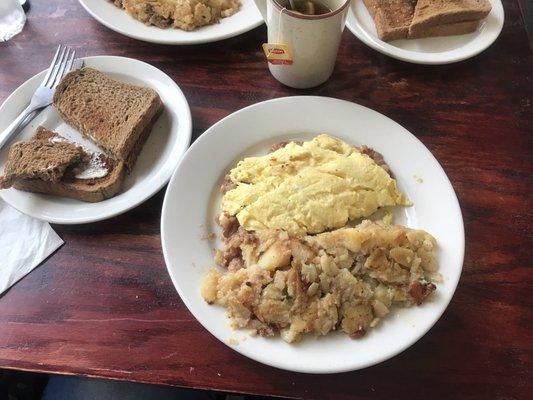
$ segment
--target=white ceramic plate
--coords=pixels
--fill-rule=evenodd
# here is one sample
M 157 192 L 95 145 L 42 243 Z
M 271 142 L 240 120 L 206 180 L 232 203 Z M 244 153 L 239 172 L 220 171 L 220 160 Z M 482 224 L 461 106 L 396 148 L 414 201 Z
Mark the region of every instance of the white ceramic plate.
M 429 330 L 445 310 L 455 290 L 461 273 L 464 250 L 464 231 L 461 213 L 455 193 L 446 175 L 437 161 L 419 140 L 395 122 L 376 112 L 356 104 L 336 99 L 320 97 L 286 97 L 259 103 L 236 112 L 218 122 L 197 139 L 185 155 L 169 184 L 163 206 L 161 228 L 164 257 L 173 282 L 181 298 L 200 323 L 223 343 L 230 345 L 241 354 L 263 363 L 288 370 L 312 373 L 333 373 L 363 368 L 390 358 L 413 344 Z M 439 243 L 438 260 L 445 283 L 439 284 L 435 299 L 422 306 L 394 311 L 382 324 L 360 340 L 352 340 L 342 333 L 333 333 L 321 338 L 308 337 L 299 343 L 290 345 L 277 338 L 250 337 L 245 330 L 235 331 L 230 328 L 223 308 L 206 304 L 200 294 L 200 284 L 205 271 L 213 264 L 214 248 L 221 244 L 216 241 L 202 240 L 206 233 L 213 232 L 220 233 L 214 223 L 214 216 L 218 212 L 220 198 L 218 191 L 222 177 L 239 160 L 246 156 L 264 154 L 272 144 L 292 138 L 308 139 L 324 131 L 355 145 L 365 144 L 381 152 L 397 178 L 400 189 L 415 203 L 413 207 L 398 209 L 395 221 L 414 228 L 423 228 L 435 236 Z
M 348 12 L 346 24 L 353 34 L 370 47 L 382 53 L 397 59 L 418 64 L 446 64 L 461 61 L 473 57 L 488 48 L 498 37 L 502 29 L 504 21 L 504 10 L 500 0 L 491 0 L 492 10 L 486 19 L 475 32 L 463 35 L 419 39 L 399 40 L 388 42 L 381 41 L 378 37 L 374 23 L 362 0 L 352 0 L 351 8 Z
M 151 134 L 139 156 L 132 173 L 126 177 L 122 191 L 115 197 L 96 203 L 88 203 L 68 198 L 24 192 L 14 189 L 0 190 L 0 196 L 9 204 L 24 213 L 39 219 L 58 224 L 75 224 L 92 222 L 105 219 L 122 213 L 143 202 L 162 188 L 168 181 L 189 144 L 192 130 L 190 110 L 184 95 L 174 81 L 160 70 L 146 63 L 128 58 L 108 56 L 85 57 L 85 65 L 99 70 L 121 81 L 151 87 L 158 92 L 164 104 L 164 111 L 155 124 Z M 24 83 L 10 95 L 0 108 L 0 132 L 25 108 L 33 93 L 44 77 L 44 70 Z M 18 135 L 17 139 L 29 139 L 35 132 L 37 126 L 42 125 L 89 147 L 94 149 L 93 145 L 82 138 L 78 132 L 61 120 L 54 106 L 49 106 L 44 110 Z M 8 146 L 0 154 L 0 172 L 3 171 L 8 152 Z
M 148 26 L 128 15 L 124 10 L 120 9 L 107 0 L 79 0 L 82 5 L 94 18 L 107 27 L 126 36 L 139 40 L 156 43 L 185 45 L 212 42 L 236 36 L 248 31 L 262 24 L 263 20 L 260 13 L 252 0 L 241 0 L 241 10 L 232 16 L 226 18 L 222 18 L 218 24 L 209 25 L 190 32 L 177 29 L 163 29 L 152 26 Z

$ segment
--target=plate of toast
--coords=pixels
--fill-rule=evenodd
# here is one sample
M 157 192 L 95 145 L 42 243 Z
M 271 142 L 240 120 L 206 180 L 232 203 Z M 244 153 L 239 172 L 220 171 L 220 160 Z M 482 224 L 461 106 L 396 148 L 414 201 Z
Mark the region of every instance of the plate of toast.
M 460 61 L 473 57 L 488 48 L 498 37 L 502 29 L 504 21 L 504 10 L 500 0 L 353 0 L 349 11 L 346 24 L 352 33 L 370 47 L 391 57 L 404 61 L 421 64 L 446 64 Z
M 98 56 L 83 58 L 84 66 L 65 75 L 55 90 L 53 103 L 38 114 L 0 153 L 0 195 L 3 200 L 23 213 L 48 222 L 63 224 L 76 224 L 98 221 L 123 213 L 148 199 L 167 183 L 190 142 L 192 127 L 190 111 L 186 98 L 173 80 L 157 68 L 143 62 L 129 58 L 109 56 Z M 29 102 L 46 71 L 42 71 L 24 83 L 12 93 L 0 108 L 3 117 L 0 123 L 0 131 L 6 128 Z

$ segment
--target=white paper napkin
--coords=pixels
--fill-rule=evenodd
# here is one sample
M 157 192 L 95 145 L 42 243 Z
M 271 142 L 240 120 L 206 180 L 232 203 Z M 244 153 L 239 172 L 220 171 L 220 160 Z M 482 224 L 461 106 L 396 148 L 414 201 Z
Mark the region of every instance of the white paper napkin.
M 2 200 L 0 202 L 0 295 L 6 290 L 36 267 L 47 257 L 60 247 L 64 242 L 55 232 L 48 223 L 32 218 L 21 213 L 8 205 Z

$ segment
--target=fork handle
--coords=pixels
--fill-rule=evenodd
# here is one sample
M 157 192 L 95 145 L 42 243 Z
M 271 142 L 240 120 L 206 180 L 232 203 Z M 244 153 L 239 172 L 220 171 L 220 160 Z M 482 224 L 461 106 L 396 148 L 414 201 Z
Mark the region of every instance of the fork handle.
M 32 118 L 26 118 L 39 108 L 31 104 L 30 103 L 20 114 L 0 135 L 0 152 L 11 139 L 18 133 L 20 128 L 26 125 Z

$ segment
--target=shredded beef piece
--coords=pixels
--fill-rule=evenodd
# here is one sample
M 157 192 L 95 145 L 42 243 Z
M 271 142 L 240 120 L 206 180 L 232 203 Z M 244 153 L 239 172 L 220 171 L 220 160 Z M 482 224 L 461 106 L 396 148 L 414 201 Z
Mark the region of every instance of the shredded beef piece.
M 257 329 L 257 333 L 261 336 L 266 337 L 274 336 L 275 335 L 275 331 L 269 326 L 265 327 L 262 327 Z
M 359 148 L 360 153 L 368 155 L 376 164 L 377 164 L 381 167 L 392 177 L 393 177 L 393 175 L 389 167 L 386 163 L 382 154 L 376 151 L 371 148 L 364 145 Z
M 228 270 L 228 271 L 233 272 L 245 267 L 244 260 L 243 261 L 242 256 L 239 255 L 239 256 L 234 258 L 230 260 L 227 266 Z
M 236 233 L 239 227 L 239 222 L 235 216 L 229 216 L 226 212 L 217 217 L 217 223 L 221 226 L 222 230 L 222 237 L 224 240 L 229 239 L 232 235 Z
M 421 305 L 424 301 L 432 292 L 436 290 L 436 286 L 432 283 L 426 283 L 424 284 L 420 282 L 416 281 L 411 284 L 409 288 L 409 293 L 415 301 L 417 305 Z
M 358 339 L 364 336 L 366 332 L 365 329 L 361 328 L 360 329 L 348 335 L 352 339 Z
M 246 244 L 250 244 L 252 245 L 257 243 L 258 239 L 256 235 L 250 232 L 239 226 L 237 233 L 239 237 L 240 241 L 240 243 Z
M 243 244 L 255 244 L 258 240 L 255 235 L 247 231 L 239 225 L 237 218 L 224 213 L 217 216 L 216 220 L 222 229 L 222 238 L 226 244 L 223 251 L 219 251 L 216 258 L 218 263 L 226 268 L 230 271 L 235 271 L 244 267 L 245 266 L 240 247 Z
M 240 259 L 242 262 L 241 251 L 239 247 L 228 247 L 230 248 L 226 248 L 222 251 L 218 252 L 216 261 L 222 266 L 228 268 L 234 259 Z M 236 266 L 235 264 L 232 265 Z
M 229 174 L 226 174 L 224 178 L 219 190 L 222 195 L 226 194 L 229 191 L 233 189 L 237 186 L 231 179 Z
M 167 28 L 172 25 L 172 19 L 168 18 L 164 18 L 159 15 L 156 13 L 151 5 L 146 5 L 146 13 L 150 16 L 148 22 L 153 25 L 160 28 Z

